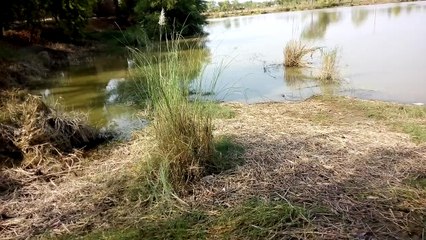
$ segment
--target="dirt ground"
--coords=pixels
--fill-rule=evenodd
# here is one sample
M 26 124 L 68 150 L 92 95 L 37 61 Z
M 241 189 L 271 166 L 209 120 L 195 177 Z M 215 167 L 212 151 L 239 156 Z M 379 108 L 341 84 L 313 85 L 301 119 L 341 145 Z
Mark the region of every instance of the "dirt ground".
M 228 104 L 236 113 L 235 118 L 215 120 L 215 136 L 225 135 L 232 137 L 236 143 L 244 147 L 243 164 L 235 168 L 218 174 L 204 177 L 201 181 L 194 183 L 192 193 L 181 198 L 184 211 L 191 209 L 200 209 L 207 212 L 214 212 L 224 208 L 232 209 L 251 198 L 283 200 L 293 205 L 302 207 L 310 212 L 307 224 L 274 231 L 268 235 L 270 239 L 425 239 L 426 223 L 426 143 L 413 143 L 409 134 L 398 132 L 388 124 L 361 111 L 355 111 L 346 106 L 358 100 L 344 100 L 345 104 L 313 98 L 301 103 L 270 103 L 249 105 L 239 104 Z M 75 235 L 114 228 L 137 226 L 148 219 L 143 215 L 146 207 L 143 201 L 133 199 L 125 193 L 127 184 L 132 181 L 137 165 L 147 151 L 149 137 L 143 132 L 137 134 L 132 142 L 114 145 L 98 150 L 62 172 L 47 173 L 36 170 L 14 169 L 3 170 L 0 175 L 0 239 L 19 239 L 51 237 L 67 234 Z M 216 227 L 207 230 L 207 239 L 221 239 Z M 237 235 L 235 239 L 251 239 L 254 237 Z M 422 115 L 419 121 L 424 121 Z

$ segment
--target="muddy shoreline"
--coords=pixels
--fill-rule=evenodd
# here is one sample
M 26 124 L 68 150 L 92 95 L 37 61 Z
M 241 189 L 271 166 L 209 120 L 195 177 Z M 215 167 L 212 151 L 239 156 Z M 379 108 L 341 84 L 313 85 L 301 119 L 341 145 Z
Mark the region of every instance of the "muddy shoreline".
M 26 89 L 42 84 L 46 84 L 46 80 L 53 75 L 57 73 L 60 69 L 64 69 L 74 65 L 78 65 L 93 60 L 93 55 L 102 51 L 100 46 L 93 44 L 88 44 L 84 46 L 79 46 L 72 44 L 56 43 L 41 45 L 33 45 L 25 46 L 15 45 L 5 42 L 0 43 L 11 51 L 13 51 L 14 56 L 10 57 L 12 59 L 0 59 L 0 90 L 6 90 L 15 88 Z

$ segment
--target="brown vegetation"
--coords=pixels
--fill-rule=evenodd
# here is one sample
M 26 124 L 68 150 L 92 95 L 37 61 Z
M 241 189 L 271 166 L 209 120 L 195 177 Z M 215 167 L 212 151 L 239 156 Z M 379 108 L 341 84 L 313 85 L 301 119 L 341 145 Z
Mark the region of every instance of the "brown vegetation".
M 314 47 L 310 47 L 305 43 L 301 41 L 294 40 L 290 40 L 286 45 L 284 51 L 284 66 L 287 67 L 303 67 L 307 65 L 307 63 L 304 58 L 308 55 L 310 54 L 312 56 L 313 53 L 319 49 L 320 48 Z
M 77 149 L 98 144 L 100 140 L 99 133 L 94 129 L 85 125 L 83 119 L 76 116 L 70 117 L 60 114 L 53 109 L 47 106 L 39 97 L 31 95 L 22 91 L 13 91 L 11 92 L 1 92 L 0 97 L 1 101 L 0 106 L 0 127 L 1 141 L 6 143 L 0 155 L 7 156 L 7 158 L 0 158 L 0 164 L 7 160 L 9 163 L 13 160 L 22 161 L 23 166 L 32 167 L 51 162 L 57 163 L 63 161 L 60 165 L 65 164 L 70 164 L 64 160 L 72 160 L 67 158 L 69 154 L 74 154 Z M 15 160 L 13 156 L 18 156 Z
M 132 143 L 115 147 L 98 155 L 92 156 L 93 160 L 83 168 L 77 166 L 69 171 L 52 175 L 40 175 L 20 169 L 10 169 L 1 173 L 11 187 L 0 195 L 0 213 L 7 218 L 0 219 L 0 235 L 6 239 L 23 239 L 37 236 L 84 235 L 95 231 L 102 234 L 89 235 L 87 239 L 97 239 L 109 236 L 113 239 L 132 239 L 148 238 L 161 239 L 173 237 L 222 239 L 227 237 L 235 239 L 259 238 L 281 239 L 286 238 L 309 239 L 420 239 L 425 236 L 426 190 L 424 180 L 426 176 L 426 144 L 413 142 L 408 135 L 393 127 L 391 123 L 372 116 L 372 110 L 379 111 L 376 103 L 348 99 L 330 100 L 314 98 L 305 102 L 292 104 L 274 103 L 250 105 L 230 104 L 236 113 L 236 118 L 216 120 L 214 135 L 233 136 L 234 141 L 246 148 L 243 157 L 245 163 L 233 170 L 205 177 L 191 186 L 193 190 L 177 200 L 172 207 L 164 208 L 159 212 L 152 212 L 152 206 L 147 203 L 148 196 L 136 190 L 140 183 L 137 168 L 150 151 L 152 139 L 143 131 Z M 415 123 L 424 126 L 425 109 L 410 109 L 400 106 L 386 107 L 386 112 L 403 110 L 388 120 L 399 121 L 408 117 L 416 119 Z

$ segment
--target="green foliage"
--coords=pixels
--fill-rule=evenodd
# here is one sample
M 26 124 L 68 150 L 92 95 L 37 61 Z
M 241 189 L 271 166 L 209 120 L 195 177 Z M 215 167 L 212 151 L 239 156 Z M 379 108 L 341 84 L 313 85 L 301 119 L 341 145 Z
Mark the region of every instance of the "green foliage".
M 166 18 L 167 19 L 165 29 L 162 33 L 168 35 L 169 37 L 173 34 L 177 33 L 183 36 L 190 36 L 203 33 L 202 25 L 206 24 L 206 19 L 201 13 L 206 10 L 207 6 L 203 0 L 182 0 L 178 1 L 172 0 L 168 0 L 162 1 L 158 0 L 154 1 L 144 0 L 139 0 L 135 8 L 135 12 L 147 33 L 150 38 L 154 38 L 160 36 L 160 30 L 158 24 L 161 10 L 164 9 Z
M 252 239 L 261 239 L 278 238 L 277 234 L 282 234 L 287 230 L 296 227 L 303 227 L 308 222 L 309 214 L 307 210 L 303 208 L 294 206 L 287 202 L 281 201 L 269 201 L 257 199 L 252 199 L 242 204 L 241 206 L 225 211 L 219 219 L 217 226 L 223 231 L 221 235 L 233 238 L 243 238 L 248 236 Z
M 202 60 L 203 54 L 197 49 L 186 49 L 182 52 L 181 38 L 166 42 L 165 51 L 161 51 L 157 54 L 150 55 L 135 49 L 132 54 L 137 66 L 133 72 L 137 89 L 141 98 L 146 97 L 152 118 L 152 132 L 155 145 L 150 158 L 146 162 L 141 175 L 145 176 L 146 182 L 150 182 L 151 189 L 158 192 L 168 192 L 168 186 L 172 186 L 174 191 L 179 192 L 185 188 L 187 183 L 200 177 L 203 172 L 206 162 L 213 157 L 213 151 L 212 118 L 201 103 L 201 96 L 192 96 L 189 100 L 188 93 L 189 84 L 194 77 L 194 73 L 200 73 L 199 58 L 186 58 L 181 54 L 186 52 L 193 56 L 199 56 Z M 185 66 L 198 66 L 196 71 Z
M 70 36 L 80 36 L 84 27 L 87 23 L 87 19 L 91 13 L 91 8 L 93 4 L 93 0 L 45 0 L 46 2 L 48 15 L 54 18 L 61 29 L 63 30 L 65 35 Z
M 10 28 L 12 23 L 19 21 L 25 23 L 26 27 L 33 32 L 37 29 L 41 29 L 42 25 L 52 24 L 62 30 L 65 35 L 73 37 L 80 36 L 82 31 L 91 12 L 91 8 L 93 4 L 93 0 L 36 0 L 32 1 L 20 0 L 15 1 L 8 1 L 4 4 L 2 4 L 2 8 L 0 16 L 0 27 Z M 53 21 L 45 21 L 45 20 L 52 17 Z
M 227 136 L 223 136 L 215 138 L 215 144 L 216 156 L 207 165 L 207 172 L 211 174 L 216 174 L 233 168 L 243 163 L 243 159 L 241 157 L 245 150 L 244 147 L 235 142 L 231 137 Z

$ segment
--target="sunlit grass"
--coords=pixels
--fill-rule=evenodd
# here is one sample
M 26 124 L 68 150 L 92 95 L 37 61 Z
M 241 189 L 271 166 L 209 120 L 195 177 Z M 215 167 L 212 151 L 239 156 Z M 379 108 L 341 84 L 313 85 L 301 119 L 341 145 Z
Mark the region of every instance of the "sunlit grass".
M 320 48 L 312 47 L 308 46 L 307 44 L 301 41 L 294 40 L 290 40 L 286 45 L 284 51 L 284 66 L 287 67 L 303 67 L 307 65 L 305 58 L 310 54 L 312 55 L 313 53 L 319 49 Z
M 364 117 L 370 118 L 381 122 L 389 126 L 396 131 L 408 134 L 415 143 L 426 143 L 426 107 L 422 106 L 417 106 L 397 104 L 375 101 L 365 101 L 361 100 L 357 101 L 344 98 L 328 97 L 321 97 L 322 100 L 335 104 L 336 107 L 340 107 L 346 110 L 350 110 L 353 115 L 360 114 Z
M 219 208 L 213 212 L 202 211 L 193 209 L 183 212 L 177 212 L 166 216 L 149 218 L 141 222 L 137 228 L 133 228 L 100 232 L 95 232 L 80 239 L 246 239 L 247 237 L 251 239 L 266 239 L 270 238 L 279 239 L 288 237 L 286 230 L 303 226 L 308 224 L 310 216 L 308 211 L 301 207 L 294 206 L 287 202 L 281 201 L 272 201 L 256 199 L 249 199 L 232 208 Z M 75 237 L 68 237 L 67 239 L 75 239 Z
M 143 159 L 142 176 L 143 180 L 142 184 L 148 189 L 147 195 L 157 199 L 166 196 L 171 196 L 177 193 L 184 192 L 188 183 L 200 178 L 205 171 L 205 167 L 214 157 L 213 125 L 212 121 L 213 115 L 217 111 L 212 108 L 213 104 L 206 104 L 201 95 L 201 90 L 189 97 L 189 85 L 199 86 L 193 82 L 201 68 L 202 61 L 198 58 L 189 58 L 181 53 L 180 39 L 175 39 L 166 43 L 163 50 L 156 54 L 147 56 L 145 51 L 132 50 L 132 56 L 137 66 L 132 72 L 134 80 L 134 90 L 140 94 L 139 98 L 143 98 L 152 118 L 150 132 L 152 134 L 154 146 L 148 159 Z M 198 49 L 193 49 L 187 46 L 185 50 L 186 54 L 197 56 Z

